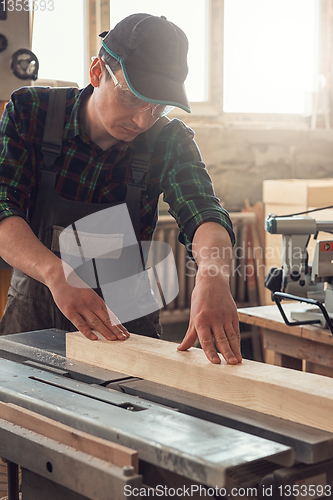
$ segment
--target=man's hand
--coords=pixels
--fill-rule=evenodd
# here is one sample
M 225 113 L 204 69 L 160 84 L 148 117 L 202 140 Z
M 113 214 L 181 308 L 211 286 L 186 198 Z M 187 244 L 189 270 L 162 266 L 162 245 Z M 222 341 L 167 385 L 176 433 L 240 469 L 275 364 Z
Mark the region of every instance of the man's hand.
M 96 330 L 109 340 L 124 339 L 129 338 L 129 333 L 112 312 L 108 309 L 103 300 L 76 275 L 71 268 L 67 270 L 67 276 L 72 272 L 71 284 L 76 286 L 71 286 L 67 283 L 64 271 L 64 263 L 38 240 L 26 222 L 20 217 L 12 216 L 0 222 L 1 255 L 7 263 L 46 285 L 50 290 L 57 305 L 62 312 L 75 326 L 81 332 L 90 339 L 94 340 L 98 338 L 91 330 Z
M 63 286 L 50 288 L 55 302 L 61 311 L 81 333 L 91 340 L 97 340 L 97 335 L 91 330 L 95 330 L 100 333 L 108 340 L 124 340 L 129 337 L 129 333 L 94 290 L 90 288 L 74 288 L 68 285 Z
M 64 315 L 68 318 L 81 333 L 91 340 L 97 340 L 98 336 L 91 330 L 95 330 L 102 334 L 108 340 L 124 340 L 129 337 L 129 333 L 125 327 L 120 323 L 118 319 L 110 310 L 99 296 L 90 288 L 86 285 L 77 277 L 77 287 L 69 286 L 64 277 L 62 277 L 48 285 L 55 302 Z
M 209 360 L 213 363 L 221 363 L 221 359 L 217 353 L 217 348 L 229 364 L 236 364 L 242 361 L 240 349 L 240 337 L 237 310 L 234 302 L 230 293 L 229 284 L 227 279 L 221 275 L 215 276 L 209 276 L 209 269 L 205 269 L 206 275 L 203 270 L 197 274 L 196 285 L 192 293 L 190 322 L 189 327 L 182 343 L 178 346 L 178 350 L 186 350 L 192 347 L 198 337 L 201 345 L 201 346 Z
M 189 327 L 182 343 L 178 346 L 178 350 L 185 350 L 191 348 L 198 337 L 207 358 L 213 363 L 222 363 L 217 351 L 220 351 L 228 364 L 236 364 L 242 361 L 240 346 L 240 337 L 238 316 L 236 306 L 230 293 L 229 282 L 231 249 L 230 238 L 227 232 L 219 223 L 207 222 L 197 228 L 192 243 L 192 250 L 193 256 L 198 266 L 198 270 L 196 278 L 196 284 L 192 294 L 191 303 L 191 310 Z

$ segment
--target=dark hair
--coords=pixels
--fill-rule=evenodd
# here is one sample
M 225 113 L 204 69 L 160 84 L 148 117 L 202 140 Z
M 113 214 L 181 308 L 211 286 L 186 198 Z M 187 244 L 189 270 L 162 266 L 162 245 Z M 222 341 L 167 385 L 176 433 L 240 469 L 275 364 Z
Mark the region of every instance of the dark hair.
M 120 63 L 105 50 L 104 47 L 101 47 L 98 55 L 103 58 L 105 62 L 109 65 L 111 69 L 114 73 L 120 69 L 121 69 L 121 67 Z M 106 70 L 105 75 L 106 79 L 110 79 L 111 78 L 110 74 Z

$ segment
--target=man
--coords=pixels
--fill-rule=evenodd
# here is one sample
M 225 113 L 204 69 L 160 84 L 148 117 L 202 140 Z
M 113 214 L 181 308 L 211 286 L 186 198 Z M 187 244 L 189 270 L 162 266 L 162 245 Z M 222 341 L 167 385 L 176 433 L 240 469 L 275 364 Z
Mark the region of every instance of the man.
M 101 298 L 89 287 L 74 288 L 67 283 L 60 258 L 52 248 L 54 228 L 72 223 L 89 213 L 125 201 L 131 183 L 130 161 L 138 144 L 149 149 L 152 130 L 171 105 L 191 112 L 184 87 L 187 70 L 187 38 L 179 28 L 165 19 L 145 14 L 135 14 L 126 18 L 104 37 L 99 57 L 94 58 L 90 70 L 90 85 L 77 96 L 74 89 L 68 89 L 61 153 L 54 165 L 54 177 L 45 174 L 42 145 L 49 95 L 49 89 L 25 88 L 15 91 L 2 119 L 0 161 L 0 255 L 15 269 L 5 313 L 1 323 L 1 334 L 53 327 L 77 329 L 92 340 L 97 338 L 92 330 L 96 330 L 109 340 L 126 339 L 133 326 L 118 324 Z M 192 249 L 198 269 L 192 300 L 189 328 L 179 350 L 190 349 L 197 337 L 210 362 L 220 363 L 219 350 L 229 364 L 236 364 L 241 361 L 239 328 L 236 307 L 230 293 L 228 268 L 231 243 L 233 236 L 231 220 L 214 195 L 212 184 L 193 139 L 193 132 L 178 120 L 171 120 L 154 139 L 150 170 L 144 178 L 145 186 L 140 202 L 140 240 L 150 240 L 157 220 L 157 202 L 161 192 L 180 228 L 180 241 Z

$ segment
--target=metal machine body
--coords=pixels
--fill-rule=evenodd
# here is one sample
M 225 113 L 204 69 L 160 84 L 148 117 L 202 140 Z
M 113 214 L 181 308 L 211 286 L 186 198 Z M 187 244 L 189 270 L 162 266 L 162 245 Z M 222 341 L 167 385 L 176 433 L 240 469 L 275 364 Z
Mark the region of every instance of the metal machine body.
M 307 246 L 312 235 L 316 238 L 319 231 L 333 233 L 333 221 L 317 221 L 313 218 L 301 216 L 281 217 L 271 215 L 266 218 L 265 229 L 272 234 L 282 234 L 281 269 L 271 268 L 264 285 L 272 291 L 272 299 L 275 300 L 287 324 L 294 325 L 319 323 L 323 327 L 329 327 L 333 335 L 333 241 L 329 240 L 323 241 L 317 241 L 312 263 L 309 263 Z M 281 299 L 295 300 L 307 303 L 316 307 L 306 308 L 302 311 L 292 312 L 291 316 L 296 321 L 288 322 L 281 305 Z
M 31 85 L 32 81 L 37 80 L 39 65 L 37 57 L 31 51 L 31 13 L 27 7 L 27 2 L 10 2 L 6 1 L 0 1 L 0 70 L 1 76 L 0 101 L 8 101 L 12 92 L 17 89 L 25 85 Z
M 42 436 L 35 436 L 0 420 L 0 456 L 23 467 L 22 500 L 34 500 L 64 498 L 72 500 L 129 498 L 125 488 L 145 488 L 161 495 L 161 488 L 181 488 L 184 496 L 190 491 L 193 498 L 208 496 L 217 498 L 234 497 L 254 499 L 272 498 L 271 490 L 278 487 L 287 473 L 298 482 L 300 468 L 309 478 L 317 476 L 317 468 L 326 467 L 320 480 L 329 488 L 333 483 L 333 434 L 192 394 L 107 370 L 100 369 L 65 358 L 65 332 L 57 330 L 38 331 L 0 337 L 0 400 L 20 406 L 82 431 L 137 450 L 139 455 L 139 474 L 114 467 L 110 467 L 79 452 L 68 451 L 65 446 L 56 445 Z

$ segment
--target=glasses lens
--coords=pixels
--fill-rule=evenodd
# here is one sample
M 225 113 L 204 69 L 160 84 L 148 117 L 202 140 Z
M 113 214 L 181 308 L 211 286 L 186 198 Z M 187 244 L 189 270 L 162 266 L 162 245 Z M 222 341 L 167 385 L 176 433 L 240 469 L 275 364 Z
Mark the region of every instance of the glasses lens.
M 164 105 L 160 104 L 155 107 L 152 112 L 153 117 L 158 118 L 165 116 L 169 113 L 174 109 L 174 106 Z
M 142 112 L 146 111 L 150 109 L 153 117 L 158 118 L 165 116 L 174 109 L 174 106 L 159 104 L 154 106 L 154 105 L 138 98 L 130 89 L 118 81 L 115 75 L 109 66 L 109 65 L 104 62 L 105 66 L 111 77 L 114 83 L 114 90 L 117 94 L 117 98 L 121 105 L 125 106 L 126 108 L 138 110 Z
M 130 89 L 122 87 L 121 83 L 119 86 L 115 87 L 115 92 L 116 90 L 118 99 L 122 105 L 128 108 L 133 109 L 147 108 L 148 104 L 144 101 L 135 96 L 135 95 Z
M 174 106 L 163 105 L 163 104 L 154 105 L 138 98 L 129 88 L 126 88 L 120 83 L 113 88 L 117 95 L 117 98 L 121 105 L 129 109 L 135 110 L 139 110 L 143 112 L 150 109 L 153 117 L 158 118 L 165 116 L 174 109 Z

